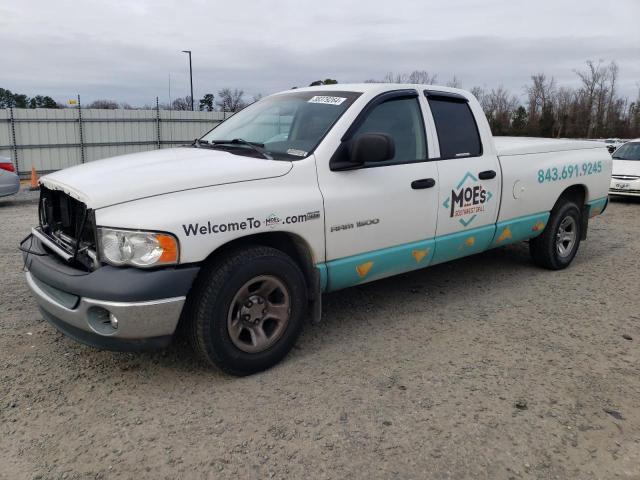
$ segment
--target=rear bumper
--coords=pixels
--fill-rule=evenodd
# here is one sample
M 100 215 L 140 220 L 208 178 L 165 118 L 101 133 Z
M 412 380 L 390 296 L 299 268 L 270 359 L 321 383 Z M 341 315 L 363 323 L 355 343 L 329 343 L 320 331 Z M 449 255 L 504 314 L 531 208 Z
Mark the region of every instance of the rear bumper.
M 67 336 L 83 343 L 103 349 L 131 351 L 162 347 L 169 344 L 178 324 L 188 292 L 199 269 L 195 267 L 144 271 L 139 269 L 103 267 L 91 273 L 74 269 L 46 250 L 37 240 L 27 239 L 21 246 L 35 253 L 23 253 L 27 267 L 26 280 L 46 320 Z

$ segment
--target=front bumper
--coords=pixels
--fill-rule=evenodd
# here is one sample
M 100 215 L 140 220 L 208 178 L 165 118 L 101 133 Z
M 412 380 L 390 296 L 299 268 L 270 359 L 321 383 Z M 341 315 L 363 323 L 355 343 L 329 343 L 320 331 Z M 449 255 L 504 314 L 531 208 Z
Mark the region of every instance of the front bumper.
M 25 261 L 27 282 L 46 320 L 63 333 L 80 342 L 103 349 L 125 351 L 143 350 L 162 347 L 169 344 L 178 324 L 188 292 L 200 268 L 194 267 L 148 270 L 104 266 L 90 273 L 73 268 L 50 252 L 34 237 L 29 237 L 21 244 Z M 117 321 L 117 328 L 113 320 L 114 316 Z
M 19 176 L 12 174 L 0 174 L 0 197 L 13 195 L 19 192 L 20 186 Z
M 609 194 L 613 195 L 626 196 L 633 196 L 637 197 L 640 196 L 640 179 L 636 178 L 612 178 L 610 185 Z

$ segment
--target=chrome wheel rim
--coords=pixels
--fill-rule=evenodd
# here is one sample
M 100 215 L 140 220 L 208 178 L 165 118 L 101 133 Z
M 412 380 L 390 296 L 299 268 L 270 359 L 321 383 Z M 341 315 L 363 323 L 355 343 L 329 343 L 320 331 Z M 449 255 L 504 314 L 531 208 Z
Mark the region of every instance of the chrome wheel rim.
M 263 275 L 255 277 L 244 284 L 236 293 L 230 305 L 227 322 L 228 332 L 233 344 L 243 352 L 252 353 L 259 353 L 273 346 L 281 337 L 285 330 L 290 318 L 290 294 L 284 283 L 274 276 L 268 275 Z
M 570 255 L 576 243 L 577 237 L 577 225 L 575 220 L 572 216 L 567 216 L 560 223 L 556 236 L 556 247 L 559 256 L 564 258 Z

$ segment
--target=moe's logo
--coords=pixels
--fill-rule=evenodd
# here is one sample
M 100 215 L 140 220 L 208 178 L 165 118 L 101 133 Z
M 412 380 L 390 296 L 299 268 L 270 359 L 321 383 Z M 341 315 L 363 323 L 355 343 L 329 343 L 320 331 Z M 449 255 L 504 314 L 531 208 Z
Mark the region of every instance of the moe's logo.
M 465 228 L 478 216 L 476 215 L 485 211 L 485 203 L 489 201 L 492 196 L 491 192 L 487 190 L 479 183 L 477 178 L 468 171 L 458 184 L 455 189 L 452 189 L 451 194 L 443 203 L 444 207 L 449 210 L 451 218 L 456 218 Z
M 272 214 L 267 217 L 265 221 L 265 225 L 268 227 L 272 227 L 272 228 L 281 223 L 281 219 L 275 214 L 272 213 Z

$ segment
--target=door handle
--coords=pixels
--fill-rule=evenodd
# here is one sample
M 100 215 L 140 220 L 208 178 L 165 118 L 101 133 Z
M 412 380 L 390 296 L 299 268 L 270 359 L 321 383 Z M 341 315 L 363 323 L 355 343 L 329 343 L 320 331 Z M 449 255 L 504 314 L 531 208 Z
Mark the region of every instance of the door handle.
M 411 184 L 411 188 L 414 189 L 421 189 L 430 188 L 434 186 L 435 186 L 436 182 L 433 178 L 428 178 L 424 179 L 414 180 Z
M 493 170 L 486 170 L 488 171 L 483 171 L 479 173 L 479 179 L 484 180 L 492 179 L 496 177 L 496 172 Z

